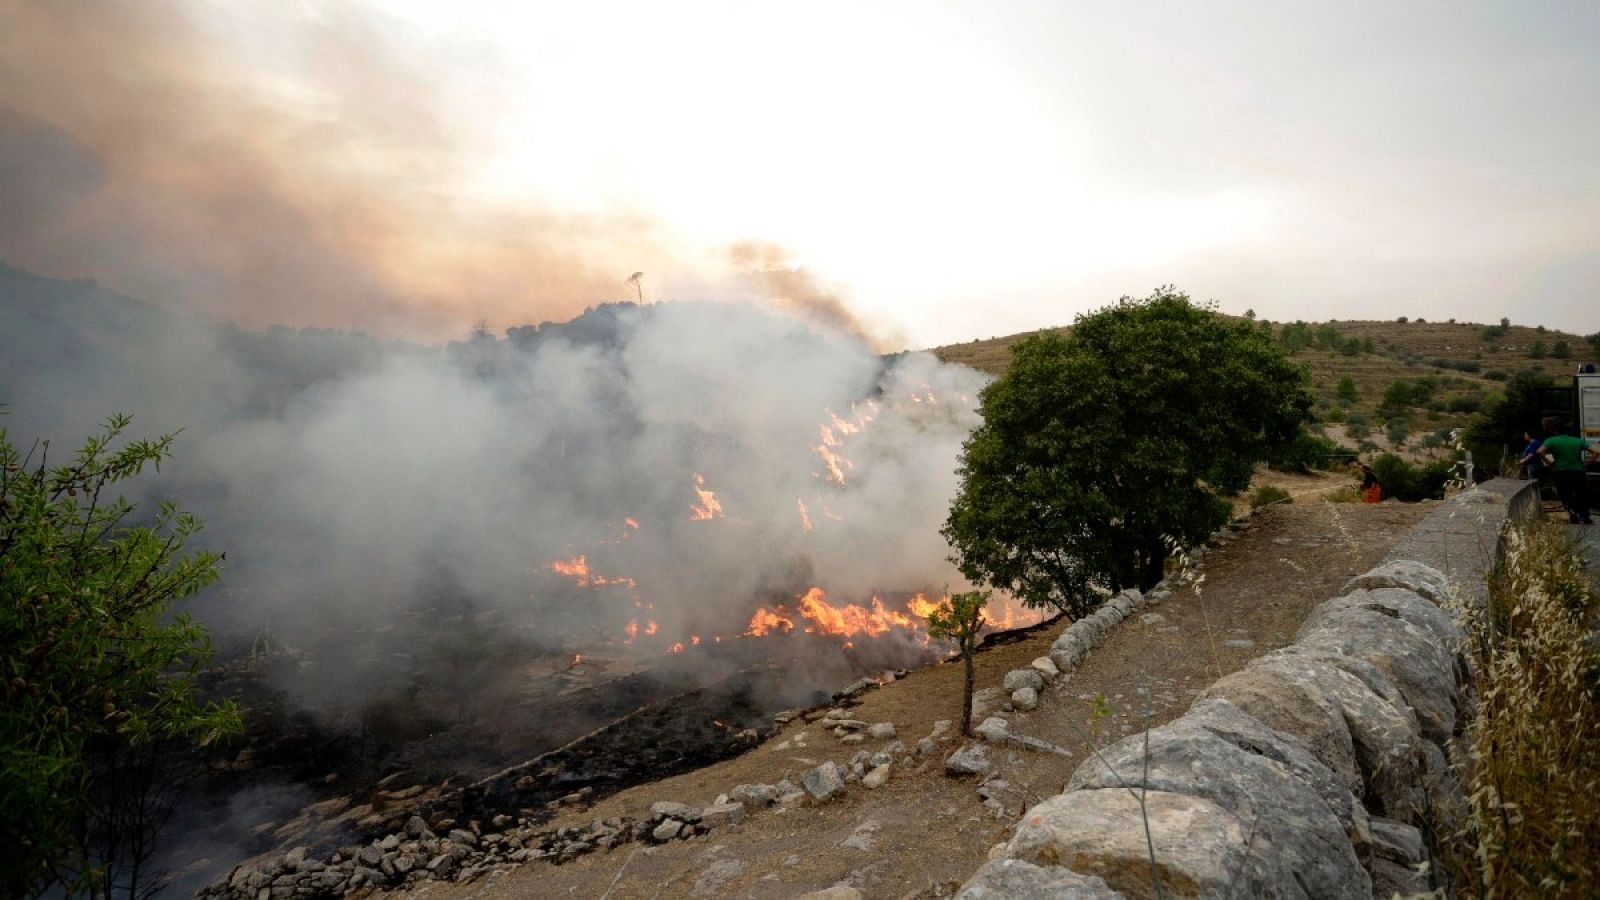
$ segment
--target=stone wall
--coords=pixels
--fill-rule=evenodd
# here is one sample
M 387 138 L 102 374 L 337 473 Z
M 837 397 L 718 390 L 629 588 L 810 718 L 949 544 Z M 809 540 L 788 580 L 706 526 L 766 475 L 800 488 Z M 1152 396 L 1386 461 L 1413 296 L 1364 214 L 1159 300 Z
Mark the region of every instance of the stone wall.
M 1314 608 L 1292 645 L 1265 655 L 1212 685 L 1183 716 L 1163 726 L 1127 738 L 1090 757 L 1074 772 L 1064 791 L 1025 812 L 1012 839 L 963 886 L 960 897 L 1151 897 L 1158 878 L 1167 896 L 1321 898 L 1367 898 L 1426 891 L 1429 885 L 1417 866 L 1427 860 L 1421 826 L 1430 807 L 1458 793 L 1444 750 L 1463 725 L 1475 691 L 1460 629 L 1443 605 L 1455 599 L 1481 603 L 1506 520 L 1531 517 L 1539 508 L 1526 483 L 1499 479 L 1445 501 L 1397 544 L 1382 565 L 1349 581 L 1341 595 Z

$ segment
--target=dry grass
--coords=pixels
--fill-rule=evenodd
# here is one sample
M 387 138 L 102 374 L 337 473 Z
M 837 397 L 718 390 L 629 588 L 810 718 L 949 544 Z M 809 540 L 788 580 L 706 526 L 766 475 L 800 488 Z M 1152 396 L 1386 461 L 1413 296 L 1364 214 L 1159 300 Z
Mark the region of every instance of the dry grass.
M 1479 702 L 1462 741 L 1466 803 L 1464 828 L 1440 850 L 1458 895 L 1475 897 L 1600 896 L 1600 682 L 1600 658 L 1588 632 L 1597 608 L 1577 556 L 1561 527 L 1539 521 L 1509 534 L 1504 564 L 1492 581 L 1489 607 L 1459 611 L 1469 636 L 1469 651 L 1478 674 Z

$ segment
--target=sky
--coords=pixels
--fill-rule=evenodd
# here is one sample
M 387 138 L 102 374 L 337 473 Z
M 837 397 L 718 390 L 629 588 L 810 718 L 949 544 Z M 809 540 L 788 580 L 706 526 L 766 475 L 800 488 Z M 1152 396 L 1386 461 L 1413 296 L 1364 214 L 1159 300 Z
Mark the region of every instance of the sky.
M 248 325 L 324 325 L 429 341 L 458 337 L 480 319 L 496 328 L 567 318 L 598 302 L 633 298 L 632 272 L 645 300 L 746 299 L 794 306 L 863 332 L 882 348 L 923 347 L 1069 323 L 1078 314 L 1168 283 L 1230 311 L 1280 320 L 1431 318 L 1540 324 L 1588 334 L 1600 327 L 1600 3 L 1384 3 L 610 2 L 509 4 L 484 0 L 47 2 L 0 0 L 0 259 L 45 275 L 94 277 L 113 289 Z

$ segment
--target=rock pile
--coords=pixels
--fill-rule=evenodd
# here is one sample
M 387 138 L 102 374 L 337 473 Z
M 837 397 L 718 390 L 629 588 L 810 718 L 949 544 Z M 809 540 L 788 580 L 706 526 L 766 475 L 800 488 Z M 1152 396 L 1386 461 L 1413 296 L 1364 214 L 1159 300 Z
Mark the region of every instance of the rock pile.
M 633 842 L 657 844 L 693 838 L 741 824 L 748 815 L 779 805 L 829 802 L 846 792 L 849 783 L 876 790 L 889 782 L 895 766 L 912 767 L 948 738 L 952 723 L 941 719 L 913 754 L 901 741 L 893 739 L 897 729 L 892 722 L 870 723 L 849 718 L 843 710 L 834 707 L 811 718 L 843 744 L 886 741 L 878 750 L 861 748 L 846 762 L 827 761 L 803 773 L 798 786 L 784 778 L 776 784 L 739 784 L 704 807 L 669 801 L 654 802 L 647 817 L 598 819 L 586 825 L 540 830 L 528 821 L 503 815 L 492 817 L 487 828 L 477 820 L 463 824 L 442 815 L 430 821 L 413 814 L 401 830 L 361 845 L 343 846 L 324 859 L 313 857 L 307 847 L 297 847 L 278 857 L 236 867 L 226 878 L 201 890 L 197 896 L 222 900 L 272 900 L 276 898 L 333 898 L 357 891 L 397 889 L 427 881 L 469 882 L 506 866 L 537 860 L 561 864 L 591 852 Z

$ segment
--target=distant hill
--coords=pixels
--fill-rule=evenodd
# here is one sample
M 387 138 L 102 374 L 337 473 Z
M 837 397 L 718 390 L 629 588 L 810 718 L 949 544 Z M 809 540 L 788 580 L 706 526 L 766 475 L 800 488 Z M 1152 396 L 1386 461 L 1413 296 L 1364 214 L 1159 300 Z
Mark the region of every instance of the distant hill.
M 1522 370 L 1536 370 L 1558 378 L 1570 374 L 1580 362 L 1600 360 L 1600 333 L 1586 336 L 1521 324 L 1399 321 L 1261 322 L 1310 372 L 1317 424 L 1313 427 L 1346 444 L 1367 449 L 1402 449 L 1417 455 L 1443 446 L 1448 430 L 1466 425 L 1472 413 L 1501 391 L 1501 385 Z M 1036 331 L 934 348 L 933 352 L 945 361 L 964 364 L 997 375 L 1005 370 L 1014 344 Z M 1348 378 L 1354 387 L 1354 397 L 1339 391 L 1341 380 Z M 1390 400 L 1405 399 L 1403 405 L 1385 404 L 1386 394 Z M 1068 326 L 1045 330 L 1067 333 Z

